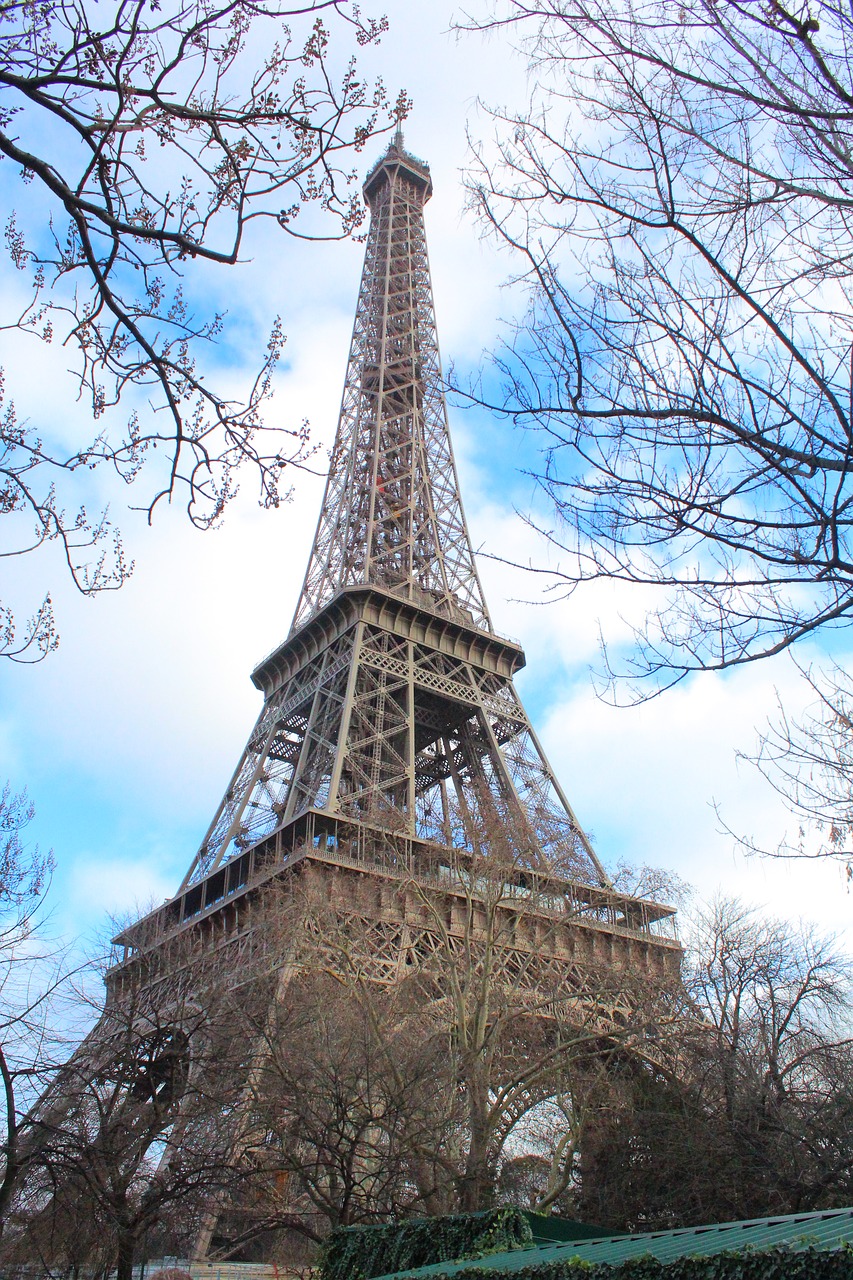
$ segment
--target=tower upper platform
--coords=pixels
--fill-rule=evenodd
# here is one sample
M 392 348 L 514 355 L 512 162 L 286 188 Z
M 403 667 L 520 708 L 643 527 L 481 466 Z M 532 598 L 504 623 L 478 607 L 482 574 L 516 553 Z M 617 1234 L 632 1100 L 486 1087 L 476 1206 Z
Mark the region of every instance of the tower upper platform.
M 426 203 L 432 195 L 432 184 L 429 165 L 404 149 L 402 131 L 398 129 L 393 140 L 384 156 L 379 159 L 370 171 L 363 186 L 363 194 L 366 203 L 372 208 L 375 200 L 385 185 L 390 185 L 401 179 L 412 183 L 414 187 L 422 192 L 422 204 Z

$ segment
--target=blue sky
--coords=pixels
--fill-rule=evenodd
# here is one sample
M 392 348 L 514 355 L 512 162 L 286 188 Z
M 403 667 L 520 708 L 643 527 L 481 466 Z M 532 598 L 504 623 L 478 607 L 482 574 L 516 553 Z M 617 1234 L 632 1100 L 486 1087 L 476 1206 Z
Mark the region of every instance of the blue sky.
M 125 913 L 175 892 L 222 793 L 260 706 L 248 673 L 285 636 L 314 531 L 322 484 L 320 477 L 298 476 L 295 502 L 275 512 L 261 512 L 246 491 L 221 529 L 203 534 L 191 529 L 179 509 L 160 509 L 152 528 L 120 507 L 133 493 L 101 491 L 122 526 L 137 569 L 122 591 L 87 600 L 74 592 L 48 557 L 5 566 L 3 590 L 15 599 L 38 601 L 49 585 L 54 591 L 62 634 L 60 652 L 38 667 L 0 667 L 0 776 L 29 789 L 39 811 L 33 834 L 58 857 L 53 902 L 57 929 L 69 936 L 100 931 L 107 913 Z M 537 584 L 487 559 L 481 567 L 497 628 L 524 641 L 529 661 L 518 685 L 573 805 L 606 861 L 648 862 L 673 869 L 709 895 L 720 887 L 789 917 L 805 916 L 833 930 L 846 930 L 853 908 L 837 867 L 746 860 L 719 829 L 714 800 L 730 826 L 771 846 L 791 824 L 761 779 L 735 764 L 734 750 L 752 745 L 754 729 L 773 709 L 776 687 L 794 702 L 801 695 L 787 659 L 725 676 L 697 678 L 642 709 L 617 711 L 594 698 L 588 670 L 596 661 L 599 626 L 617 644 L 627 636 L 625 617 L 640 616 L 644 599 L 602 583 L 551 607 L 519 602 L 537 594 Z M 387 7 L 392 28 L 379 50 L 361 54 L 366 67 L 381 72 L 392 91 L 403 84 L 416 100 L 405 142 L 431 164 L 436 192 L 426 217 L 444 364 L 470 371 L 522 302 L 503 286 L 513 264 L 479 239 L 465 204 L 460 172 L 466 161 L 466 135 L 487 127 L 475 99 L 521 103 L 527 91 L 523 67 L 502 44 L 447 35 L 452 8 L 396 3 Z M 250 245 L 251 262 L 197 280 L 196 291 L 228 301 L 230 333 L 217 358 L 238 386 L 247 375 L 252 347 L 280 311 L 288 339 L 270 419 L 289 426 L 309 417 L 317 440 L 329 443 L 335 428 L 361 265 L 361 245 L 334 244 L 305 247 L 267 229 Z M 531 501 L 531 484 L 520 472 L 528 445 L 504 425 L 459 407 L 450 416 L 474 544 L 486 551 L 524 559 L 545 554 L 513 510 Z M 0 334 L 0 362 L 15 368 L 22 412 L 61 431 L 78 413 L 61 351 Z M 6 272 L 0 287 L 16 285 Z

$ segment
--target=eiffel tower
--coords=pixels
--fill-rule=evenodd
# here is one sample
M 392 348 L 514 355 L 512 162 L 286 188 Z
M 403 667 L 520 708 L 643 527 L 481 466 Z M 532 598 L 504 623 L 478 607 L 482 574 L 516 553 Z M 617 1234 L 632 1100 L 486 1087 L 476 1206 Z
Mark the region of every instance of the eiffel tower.
M 371 940 L 370 979 L 389 984 L 422 953 L 413 927 L 412 893 L 453 893 L 449 865 L 456 856 L 469 857 L 496 814 L 523 832 L 526 866 L 543 868 L 560 889 L 561 926 L 533 931 L 515 949 L 539 949 L 531 974 L 548 972 L 565 983 L 583 960 L 658 974 L 677 974 L 680 955 L 671 908 L 614 890 L 547 759 L 512 682 L 526 661 L 520 645 L 496 633 L 485 600 L 460 497 L 440 367 L 424 221 L 432 184 L 428 166 L 405 149 L 400 131 L 363 184 L 370 224 L 338 429 L 308 568 L 288 637 L 252 673 L 264 704 L 221 803 L 175 897 L 116 937 L 117 962 L 107 976 L 107 1009 L 119 1003 L 153 953 L 166 968 L 175 938 L 194 936 L 245 947 L 247 915 L 264 886 L 312 871 L 342 908 L 363 916 Z M 373 913 L 355 884 L 367 876 L 376 887 Z M 101 1023 L 81 1051 L 96 1065 Z M 155 1064 L 175 1056 L 176 1041 L 153 1048 Z M 203 1255 L 212 1235 L 212 1219 L 197 1250 Z

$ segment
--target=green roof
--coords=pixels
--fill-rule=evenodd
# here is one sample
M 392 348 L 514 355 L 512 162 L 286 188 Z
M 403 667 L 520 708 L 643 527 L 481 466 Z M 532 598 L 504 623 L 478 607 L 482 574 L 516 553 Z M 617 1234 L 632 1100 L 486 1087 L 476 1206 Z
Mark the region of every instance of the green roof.
M 812 1247 L 829 1251 L 853 1242 L 853 1208 L 846 1208 L 630 1235 L 600 1235 L 591 1239 L 577 1239 L 559 1243 L 543 1240 L 508 1252 L 492 1255 L 473 1261 L 447 1262 L 396 1273 L 395 1277 L 423 1278 L 472 1270 L 512 1272 L 527 1267 L 573 1259 L 616 1265 L 641 1255 L 651 1255 L 664 1263 L 689 1255 L 706 1255 L 741 1249 L 764 1250 L 779 1246 L 795 1249 Z M 392 1280 L 388 1275 L 380 1280 Z
M 530 1226 L 534 1244 L 574 1241 L 583 1239 L 600 1238 L 606 1234 L 603 1228 L 574 1220 L 527 1210 L 521 1210 Z

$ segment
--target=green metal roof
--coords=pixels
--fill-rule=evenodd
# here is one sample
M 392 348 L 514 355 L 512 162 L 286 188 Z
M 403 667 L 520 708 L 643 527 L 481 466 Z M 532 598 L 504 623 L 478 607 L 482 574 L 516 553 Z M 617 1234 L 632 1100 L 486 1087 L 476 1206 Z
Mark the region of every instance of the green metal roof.
M 530 1225 L 534 1244 L 538 1245 L 547 1242 L 565 1242 L 593 1238 L 600 1239 L 606 1234 L 603 1228 L 574 1220 L 527 1210 L 521 1210 Z
M 473 1269 L 512 1272 L 528 1267 L 578 1259 L 591 1263 L 614 1265 L 642 1255 L 651 1255 L 665 1263 L 688 1255 L 707 1255 L 744 1248 L 764 1250 L 781 1245 L 794 1249 L 815 1248 L 832 1251 L 853 1240 L 853 1207 L 836 1210 L 815 1212 L 630 1235 L 601 1236 L 591 1239 L 577 1239 L 564 1243 L 538 1242 L 505 1253 L 490 1255 L 482 1259 L 450 1263 L 441 1263 L 395 1274 L 395 1280 L 403 1276 L 413 1280 Z M 392 1280 L 389 1275 L 378 1280 Z

